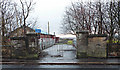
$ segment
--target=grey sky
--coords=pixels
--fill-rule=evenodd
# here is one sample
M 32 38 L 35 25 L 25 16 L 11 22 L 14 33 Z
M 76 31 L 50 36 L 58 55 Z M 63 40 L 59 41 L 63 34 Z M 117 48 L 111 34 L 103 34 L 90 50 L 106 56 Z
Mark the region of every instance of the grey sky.
M 50 32 L 52 35 L 55 31 L 57 33 L 55 34 L 60 34 L 61 32 L 60 33 L 60 28 L 63 16 L 65 10 L 65 6 L 66 8 L 69 4 L 70 6 L 71 1 L 74 2 L 72 1 L 77 1 L 79 0 L 33 0 L 37 3 L 36 4 L 34 7 L 34 11 L 31 12 L 33 18 L 37 18 L 37 26 L 35 27 L 40 27 L 43 31 L 47 32 L 47 25 L 49 20 L 50 24 Z
M 55 31 L 57 33 L 55 34 L 60 34 L 61 33 L 60 30 L 61 32 L 60 26 L 61 28 L 62 19 L 64 14 L 65 8 L 71 4 L 71 2 L 82 1 L 98 1 L 96 0 L 33 0 L 37 3 L 36 4 L 34 8 L 34 12 L 33 10 L 32 15 L 33 16 L 36 18 L 37 17 L 38 22 L 37 23 L 37 27 L 41 28 L 43 31 L 47 32 L 47 25 L 49 20 L 50 26 L 50 32 L 52 35 Z
M 31 14 L 30 18 L 32 18 L 28 20 L 33 20 L 37 18 L 36 29 L 38 27 L 43 31 L 47 32 L 47 28 L 48 26 L 47 25 L 49 20 L 50 26 L 50 32 L 52 35 L 55 31 L 57 33 L 55 34 L 60 34 L 61 33 L 60 30 L 61 32 L 60 26 L 61 28 L 62 19 L 64 14 L 65 8 L 71 4 L 71 2 L 82 1 L 99 1 L 97 0 L 32 0 L 37 3 L 35 4 L 34 9 L 31 13 Z

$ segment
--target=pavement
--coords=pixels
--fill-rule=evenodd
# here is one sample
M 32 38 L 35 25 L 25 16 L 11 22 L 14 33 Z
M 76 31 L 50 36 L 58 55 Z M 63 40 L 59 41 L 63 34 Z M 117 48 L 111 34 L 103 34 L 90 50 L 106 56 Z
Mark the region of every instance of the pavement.
M 29 70 L 33 68 L 33 70 L 35 70 L 35 68 L 46 68 L 44 69 L 50 68 L 54 69 L 56 68 L 58 69 L 65 68 L 69 69 L 70 68 L 77 70 L 77 69 L 79 70 L 81 68 L 88 68 L 88 69 L 89 70 L 89 68 L 95 68 L 102 70 L 102 69 L 105 70 L 103 69 L 108 70 L 106 69 L 111 70 L 116 70 L 120 69 L 120 59 L 118 58 L 111 58 L 107 59 L 99 58 L 86 58 L 76 59 L 76 48 L 71 45 L 63 44 L 59 45 L 55 45 L 42 51 L 45 54 L 42 54 L 42 57 L 38 60 L 14 60 L 16 61 L 12 60 L 8 60 L 6 63 L 5 61 L 1 63 L 0 61 L 0 65 L 1 64 L 3 63 L 2 68 L 4 69 L 8 68 L 6 69 L 10 68 L 14 69 L 19 68 L 30 68 Z

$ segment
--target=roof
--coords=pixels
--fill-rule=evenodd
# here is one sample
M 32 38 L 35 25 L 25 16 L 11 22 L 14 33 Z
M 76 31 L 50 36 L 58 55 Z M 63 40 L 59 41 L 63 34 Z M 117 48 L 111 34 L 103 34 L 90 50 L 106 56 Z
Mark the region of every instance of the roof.
M 32 36 L 43 35 L 55 36 L 56 35 L 42 33 L 30 32 L 25 35 L 27 35 L 31 36 L 32 34 Z M 20 27 L 15 29 L 15 30 L 10 32 L 8 36 L 9 36 L 16 31 L 24 27 L 22 26 Z M 35 31 L 35 30 L 27 26 L 26 27 L 33 31 Z
M 28 36 L 35 36 L 39 35 L 39 34 L 35 32 L 31 32 L 26 34 Z
M 16 28 L 15 30 L 10 32 L 8 36 L 9 36 L 16 31 L 21 28 L 23 28 L 23 26 Z M 24 27 L 26 27 L 34 31 L 35 31 L 35 30 L 27 26 Z

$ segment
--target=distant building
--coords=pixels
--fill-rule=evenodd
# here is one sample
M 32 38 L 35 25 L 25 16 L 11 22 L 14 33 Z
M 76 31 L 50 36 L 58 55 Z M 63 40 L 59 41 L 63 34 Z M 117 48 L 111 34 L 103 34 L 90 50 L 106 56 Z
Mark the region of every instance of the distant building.
M 23 26 L 20 27 L 9 33 L 11 34 L 7 35 L 10 37 L 23 37 L 24 35 L 24 30 Z M 27 26 L 24 28 L 26 29 L 26 33 L 33 32 L 35 32 L 35 30 Z
M 57 42 L 59 41 L 59 37 L 55 37 L 55 35 L 41 33 L 35 32 L 35 30 L 31 28 L 26 26 L 25 29 L 26 27 L 26 37 L 24 37 L 24 28 L 22 27 L 20 27 L 10 33 L 9 38 L 10 38 L 12 43 L 10 44 L 12 44 L 16 47 L 22 47 L 20 46 L 24 47 L 22 46 L 27 47 L 38 47 L 38 46 L 43 49 L 44 46 L 46 48 L 52 46 L 53 45 Z
M 26 34 L 24 34 L 24 30 L 23 26 L 21 27 L 20 27 L 11 32 L 8 36 L 11 40 L 11 44 L 15 47 L 24 47 L 22 46 L 27 47 L 33 47 L 31 46 L 37 47 L 38 45 L 38 43 L 35 43 L 38 41 L 37 38 L 38 40 L 37 35 L 35 32 L 35 30 L 27 26 L 25 27 L 26 31 Z

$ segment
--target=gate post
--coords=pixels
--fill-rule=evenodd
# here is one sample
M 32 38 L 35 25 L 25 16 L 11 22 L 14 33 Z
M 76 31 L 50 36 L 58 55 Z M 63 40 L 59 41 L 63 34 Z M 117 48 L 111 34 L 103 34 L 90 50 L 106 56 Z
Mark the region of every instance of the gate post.
M 76 32 L 77 40 L 77 58 L 86 57 L 87 57 L 87 53 L 88 39 L 88 32 L 89 31 L 86 30 L 82 31 Z
M 2 45 L 2 40 L 1 29 L 0 31 L 0 61 L 2 61 L 2 49 L 3 43 Z M 2 66 L 1 64 L 0 69 L 2 70 Z

